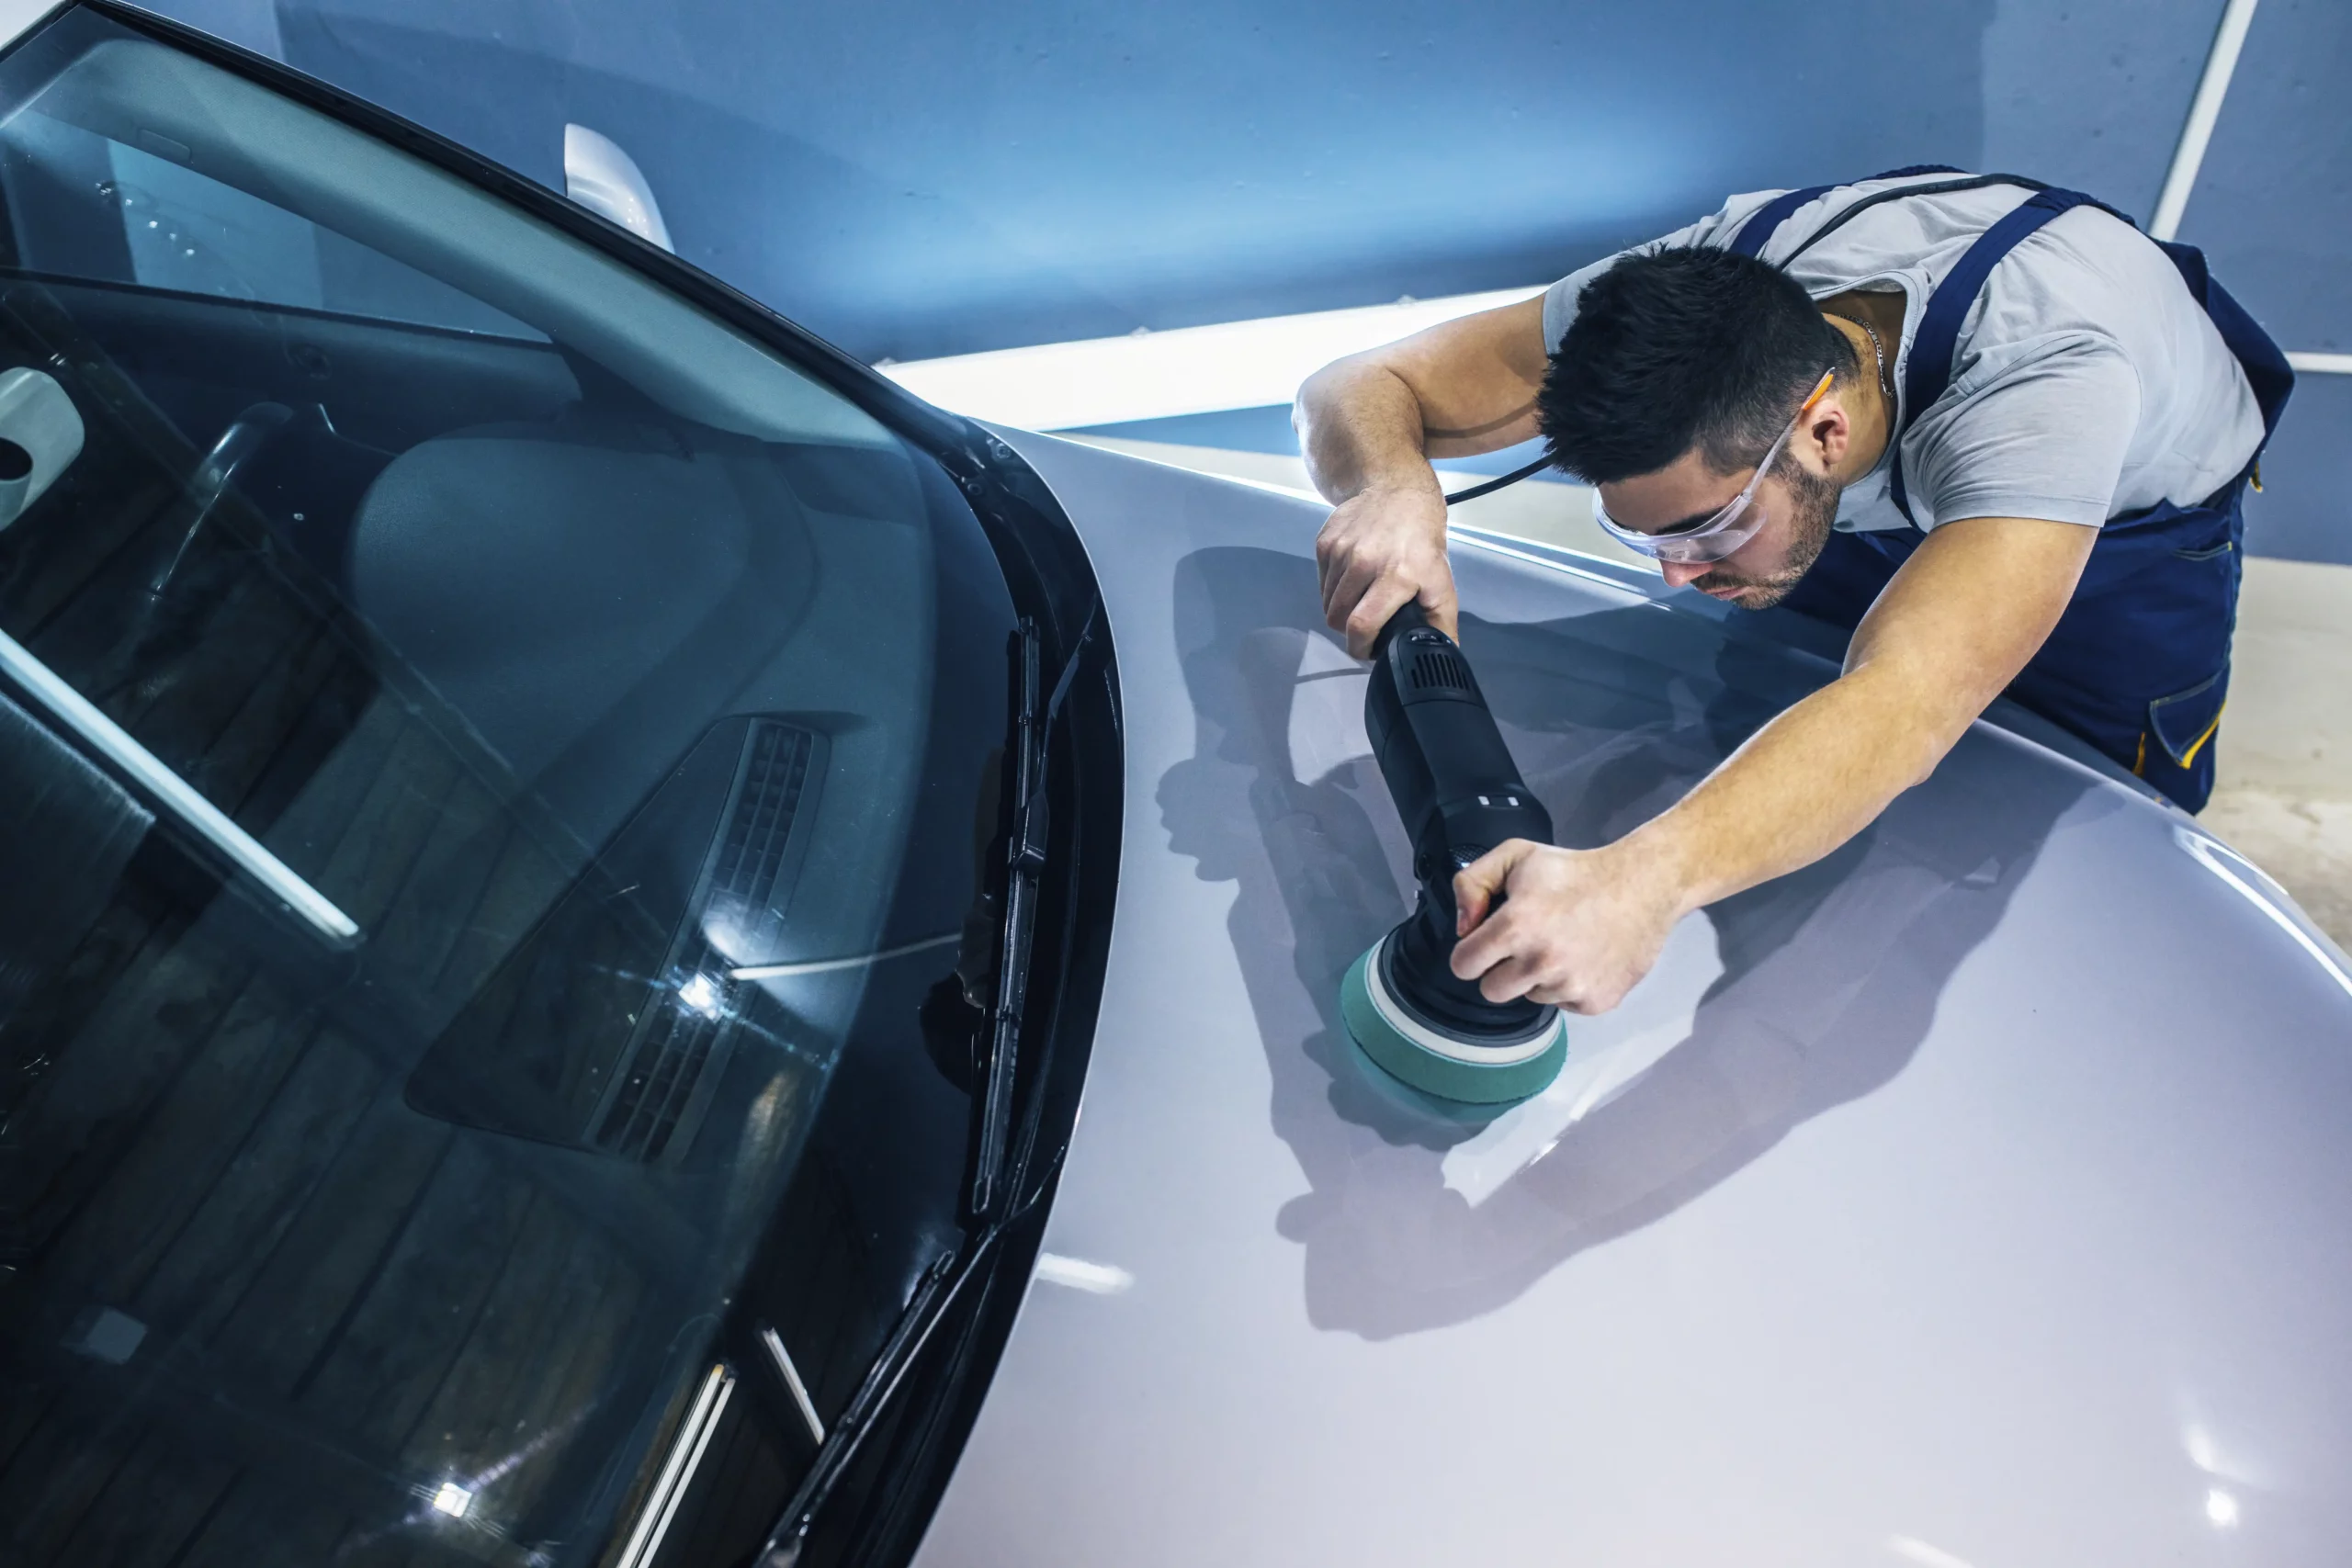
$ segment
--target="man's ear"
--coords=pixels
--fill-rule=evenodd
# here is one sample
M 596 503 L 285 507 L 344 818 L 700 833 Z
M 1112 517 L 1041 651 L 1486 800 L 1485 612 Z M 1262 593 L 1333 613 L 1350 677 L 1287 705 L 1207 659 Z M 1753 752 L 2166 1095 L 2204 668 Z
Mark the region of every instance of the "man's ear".
M 1852 423 L 1839 398 L 1833 393 L 1818 403 L 1807 416 L 1802 434 L 1826 469 L 1835 469 L 1848 453 L 1852 436 Z

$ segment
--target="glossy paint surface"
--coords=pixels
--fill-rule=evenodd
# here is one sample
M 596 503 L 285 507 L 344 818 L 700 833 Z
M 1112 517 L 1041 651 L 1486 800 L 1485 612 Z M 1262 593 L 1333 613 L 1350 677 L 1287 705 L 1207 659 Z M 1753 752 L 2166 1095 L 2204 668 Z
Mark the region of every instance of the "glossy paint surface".
M 1406 850 L 1360 728 L 1363 673 L 1318 626 L 1308 504 L 1037 437 L 1014 436 L 1089 538 L 1117 637 L 1129 749 L 1129 819 L 1102 1023 L 1038 1280 L 918 1561 L 933 1565 L 1388 1563 L 1867 1564 L 2305 1563 L 2330 1560 L 2352 1526 L 2352 973 L 2260 874 L 2144 794 L 1989 724 L 1838 854 L 1687 919 L 1624 1008 L 1569 1025 L 1570 1062 L 1553 1090 L 1483 1125 L 1390 1091 L 1351 1055 L 1337 1013 L 1341 972 L 1406 907 Z M 1530 783 L 1572 844 L 1604 842 L 1668 801 L 1833 666 L 1558 557 L 1457 544 L 1465 646 Z

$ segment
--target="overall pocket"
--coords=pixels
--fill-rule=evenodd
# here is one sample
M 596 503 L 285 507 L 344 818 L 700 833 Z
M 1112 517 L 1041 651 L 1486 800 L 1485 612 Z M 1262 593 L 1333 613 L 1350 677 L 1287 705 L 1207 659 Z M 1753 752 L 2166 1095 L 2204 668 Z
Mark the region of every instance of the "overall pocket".
M 2151 701 L 2148 705 L 2148 730 L 2166 757 L 2177 767 L 2189 769 L 2215 732 L 2226 697 L 2228 669 L 2222 671 L 2185 691 Z
M 2214 739 L 2226 701 L 2229 669 L 2226 663 L 2218 673 L 2183 691 L 2151 701 L 2132 771 L 2190 813 L 2200 810 L 2210 796 L 2216 774 Z

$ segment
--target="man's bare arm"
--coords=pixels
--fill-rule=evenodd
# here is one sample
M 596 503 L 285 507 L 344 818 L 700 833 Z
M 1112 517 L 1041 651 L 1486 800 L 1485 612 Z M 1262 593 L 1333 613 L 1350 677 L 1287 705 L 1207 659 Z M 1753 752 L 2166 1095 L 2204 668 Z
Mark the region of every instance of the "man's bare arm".
M 1812 863 L 1852 838 L 1902 792 L 1923 779 L 2041 647 L 2068 603 L 2099 531 L 2077 525 L 2029 519 L 1972 518 L 1938 526 L 1898 571 L 1855 632 L 1842 677 L 1778 716 L 1674 807 L 1615 843 L 1589 852 L 1507 844 L 1464 871 L 1455 884 L 1466 935 L 1455 952 L 1454 969 L 1497 1000 L 1523 994 L 1589 1012 L 1611 1008 L 1653 964 L 1668 929 L 1686 912 Z M 1508 888 L 1509 899 L 1486 920 L 1495 893 Z
M 1326 618 L 1363 657 L 1381 626 L 1405 603 L 1417 597 L 1449 634 L 1455 626 L 1454 590 L 1445 560 L 1443 493 L 1428 458 L 1496 450 L 1535 435 L 1534 401 L 1545 367 L 1541 295 L 1522 302 L 1456 320 L 1376 350 L 1342 359 L 1317 372 L 1302 387 L 1293 414 L 1311 478 L 1336 508 L 1317 542 Z
M 1427 466 L 1428 457 L 1476 455 L 1532 438 L 1536 433 L 1533 409 L 1547 362 L 1542 335 L 1543 297 L 1539 294 L 1521 302 L 1448 321 L 1387 345 L 1339 360 L 1314 374 L 1301 388 L 1293 412 L 1311 475 L 1326 498 L 1340 502 L 1379 478 Z

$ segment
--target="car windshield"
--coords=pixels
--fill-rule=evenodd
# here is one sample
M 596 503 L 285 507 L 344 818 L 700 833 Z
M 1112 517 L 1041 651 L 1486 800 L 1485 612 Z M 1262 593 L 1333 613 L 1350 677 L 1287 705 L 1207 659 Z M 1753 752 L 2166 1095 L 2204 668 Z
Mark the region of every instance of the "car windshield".
M 588 245 L 413 156 L 153 38 L 81 11 L 53 20 L 0 62 L 0 1524 L 11 1562 L 592 1562 L 646 1547 L 682 1444 L 729 1446 L 771 1507 L 807 1466 L 927 1269 L 955 1245 L 970 1131 L 969 1007 L 994 948 L 981 868 L 998 820 L 1015 621 L 1004 578 L 973 513 L 932 459 L 770 350 Z

